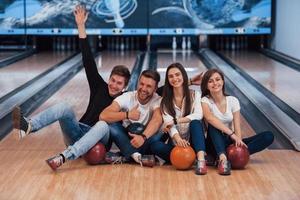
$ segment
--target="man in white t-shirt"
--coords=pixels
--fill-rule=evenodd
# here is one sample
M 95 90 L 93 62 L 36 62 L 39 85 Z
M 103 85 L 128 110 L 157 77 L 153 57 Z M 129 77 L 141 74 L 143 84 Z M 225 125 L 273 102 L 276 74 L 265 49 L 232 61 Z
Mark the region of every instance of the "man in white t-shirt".
M 138 86 L 136 91 L 128 92 L 116 98 L 111 105 L 104 109 L 100 115 L 100 118 L 110 124 L 110 131 L 112 140 L 114 141 L 121 151 L 121 152 L 127 159 L 131 158 L 138 163 L 150 166 L 153 166 L 155 162 L 153 156 L 141 156 L 149 153 L 149 147 L 152 142 L 160 139 L 161 134 L 156 134 L 159 130 L 162 123 L 162 118 L 160 112 L 160 96 L 155 93 L 160 79 L 158 72 L 151 70 L 144 70 L 140 76 Z M 127 132 L 126 128 L 129 124 L 136 122 L 143 124 L 145 128 L 142 134 L 138 135 Z M 123 124 L 119 122 L 123 120 Z

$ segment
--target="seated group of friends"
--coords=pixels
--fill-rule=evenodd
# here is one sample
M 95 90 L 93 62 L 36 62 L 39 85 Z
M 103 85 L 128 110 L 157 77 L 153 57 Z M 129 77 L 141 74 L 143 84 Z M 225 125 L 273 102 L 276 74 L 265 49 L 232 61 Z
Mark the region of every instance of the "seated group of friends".
M 217 159 L 218 172 L 222 175 L 229 175 L 231 170 L 230 163 L 227 158 L 226 149 L 230 144 L 247 147 L 250 155 L 263 150 L 273 143 L 274 137 L 271 132 L 266 131 L 247 138 L 242 138 L 239 100 L 235 97 L 228 95 L 225 91 L 225 82 L 223 73 L 217 69 L 211 69 L 190 79 L 189 79 L 184 67 L 179 63 L 173 63 L 169 65 L 166 72 L 164 85 L 158 89 L 160 78 L 159 73 L 153 70 L 145 70 L 140 75 L 136 91 L 124 91 L 131 76 L 128 68 L 122 65 L 118 65 L 113 68 L 107 84 L 99 73 L 92 53 L 90 49 L 85 30 L 85 23 L 87 19 L 87 14 L 83 6 L 77 6 L 74 12 L 79 34 L 79 39 L 82 55 L 83 65 L 85 69 L 90 91 L 89 103 L 85 113 L 78 122 L 72 108 L 67 102 L 61 102 L 52 106 L 32 117 L 30 119 L 22 115 L 20 108 L 16 107 L 13 112 L 13 118 L 14 128 L 18 130 L 20 138 L 33 133 L 55 122 L 59 121 L 64 140 L 67 147 L 64 151 L 46 160 L 50 167 L 55 170 L 67 161 L 76 159 L 83 155 L 96 144 L 100 141 L 106 148 L 107 152 L 105 158 L 105 162 L 109 163 L 133 161 L 146 166 L 153 166 L 155 161 L 154 156 L 166 162 L 170 162 L 170 153 L 176 145 L 185 147 L 191 146 L 196 153 L 195 171 L 196 175 L 203 175 L 207 173 L 207 163 L 206 158 L 208 154 Z M 128 132 L 126 127 L 132 123 L 139 123 L 145 126 L 144 131 L 139 135 Z M 190 84 L 201 85 L 201 92 L 190 89 Z M 110 151 L 113 141 L 121 152 L 115 153 Z

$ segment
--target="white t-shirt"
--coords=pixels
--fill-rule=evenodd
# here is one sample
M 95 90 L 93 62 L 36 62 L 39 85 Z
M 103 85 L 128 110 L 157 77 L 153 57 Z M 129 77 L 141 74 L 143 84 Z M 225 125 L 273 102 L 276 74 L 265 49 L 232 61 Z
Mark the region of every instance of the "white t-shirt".
M 141 123 L 146 126 L 151 118 L 153 114 L 153 111 L 160 106 L 160 96 L 155 93 L 154 93 L 152 97 L 148 103 L 144 105 L 140 104 L 140 103 L 137 98 L 137 91 L 131 91 L 123 94 L 115 99 L 114 101 L 118 103 L 122 111 L 126 112 L 131 110 L 134 106 L 138 105 L 138 109 L 140 112 L 140 116 L 139 120 L 136 121 L 128 119 L 123 120 L 123 126 L 126 127 L 131 123 L 133 122 L 137 122 Z
M 216 117 L 229 128 L 232 128 L 233 114 L 235 112 L 240 110 L 240 106 L 239 101 L 236 97 L 232 96 L 226 96 L 226 112 L 224 113 L 221 112 L 213 100 L 214 99 L 209 98 L 206 96 L 202 98 L 201 102 L 208 104 L 208 106 L 210 110 L 214 115 Z
M 203 118 L 203 114 L 201 104 L 201 96 L 199 92 L 195 91 L 193 98 L 191 99 L 192 107 L 192 111 L 189 115 L 185 116 L 191 120 L 200 120 Z M 177 133 L 179 133 L 182 139 L 187 139 L 185 140 L 189 141 L 190 134 L 189 133 L 189 123 L 179 123 L 181 124 L 173 125 L 171 128 L 169 134 L 170 134 L 171 138 Z M 176 117 L 177 119 L 184 116 L 183 115 L 184 113 L 185 100 L 184 98 L 182 108 L 177 107 L 175 103 L 173 103 L 173 104 L 175 111 Z M 163 116 L 164 123 L 169 123 L 167 122 L 173 121 L 173 117 L 167 113 L 165 112 L 164 111 Z

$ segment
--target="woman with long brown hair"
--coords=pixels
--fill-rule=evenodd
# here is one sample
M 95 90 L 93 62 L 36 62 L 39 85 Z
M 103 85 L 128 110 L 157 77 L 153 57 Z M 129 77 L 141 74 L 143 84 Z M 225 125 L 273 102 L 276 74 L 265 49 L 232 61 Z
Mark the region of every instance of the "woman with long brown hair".
M 240 106 L 239 101 L 236 97 L 227 95 L 225 92 L 225 82 L 223 73 L 217 69 L 210 69 L 204 74 L 201 85 L 202 95 L 202 108 L 205 120 L 208 124 L 208 141 L 212 141 L 219 160 L 218 167 L 219 174 L 224 175 L 229 175 L 231 172 L 230 162 L 227 160 L 226 149 L 230 144 L 235 143 L 236 146 L 246 146 L 251 154 L 258 152 L 268 147 L 273 142 L 274 138 L 273 134 L 269 130 L 251 137 L 242 139 L 242 135 L 240 119 Z
M 164 88 L 160 107 L 163 117 L 164 123 L 163 127 L 164 131 L 169 133 L 171 139 L 170 139 L 166 145 L 163 141 L 158 141 L 152 144 L 151 147 L 152 152 L 166 161 L 170 161 L 170 153 L 175 145 L 186 147 L 190 145 L 195 151 L 197 155 L 196 169 L 195 174 L 202 175 L 208 173 L 204 156 L 205 152 L 205 143 L 203 127 L 201 120 L 203 116 L 201 106 L 201 98 L 200 93 L 189 89 L 188 84 L 188 79 L 187 74 L 183 66 L 179 63 L 173 63 L 167 68 Z

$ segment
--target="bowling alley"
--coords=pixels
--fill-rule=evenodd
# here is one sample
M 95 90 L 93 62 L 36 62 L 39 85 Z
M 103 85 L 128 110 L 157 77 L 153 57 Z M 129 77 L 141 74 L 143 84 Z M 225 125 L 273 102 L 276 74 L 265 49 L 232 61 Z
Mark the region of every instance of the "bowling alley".
M 300 82 L 300 0 L 295 0 L 0 0 L 0 199 L 6 200 L 65 199 L 101 199 L 188 200 L 192 199 L 227 200 L 266 200 L 293 200 L 300 199 L 300 94 L 298 89 Z

